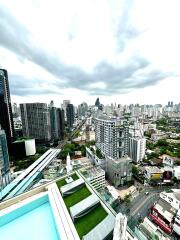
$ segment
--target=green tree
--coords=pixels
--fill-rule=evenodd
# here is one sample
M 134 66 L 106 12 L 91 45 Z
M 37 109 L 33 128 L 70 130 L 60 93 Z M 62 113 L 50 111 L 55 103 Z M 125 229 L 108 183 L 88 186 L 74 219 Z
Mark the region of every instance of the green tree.
M 159 157 L 159 154 L 157 152 L 154 152 L 147 154 L 147 159 L 150 160 L 150 159 Z
M 124 199 L 124 201 L 126 205 L 126 206 L 130 204 L 131 200 L 130 199 L 130 195 L 126 195 Z
M 162 118 L 158 120 L 157 119 L 156 123 L 159 127 L 160 125 L 163 126 L 167 126 L 168 124 L 168 118 Z
M 100 150 L 101 149 L 96 149 L 96 153 L 97 157 L 101 159 L 102 157 L 103 159 L 103 156 Z
M 138 175 L 139 174 L 139 170 L 137 166 L 133 165 L 132 166 L 132 172 L 134 175 Z
M 144 131 L 144 135 L 150 138 L 151 138 L 151 133 L 146 131 L 145 133 Z
M 85 146 L 88 147 L 94 146 L 95 145 L 95 141 L 88 141 L 90 142 L 86 142 Z
M 167 147 L 169 144 L 166 139 L 162 139 L 158 140 L 158 142 L 156 143 L 156 147 L 157 146 Z
M 180 166 L 180 160 L 178 160 L 174 163 L 179 166 Z
M 81 145 L 80 150 L 82 154 L 82 156 L 86 156 L 86 150 L 85 145 Z
M 44 154 L 49 148 L 44 146 L 39 147 L 41 146 L 37 147 L 36 149 L 36 152 L 40 154 Z

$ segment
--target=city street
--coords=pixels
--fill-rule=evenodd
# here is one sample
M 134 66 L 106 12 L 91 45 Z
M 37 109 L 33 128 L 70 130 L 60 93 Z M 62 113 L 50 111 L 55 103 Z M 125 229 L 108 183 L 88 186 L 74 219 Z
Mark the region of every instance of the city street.
M 123 203 L 120 204 L 116 209 L 117 212 L 121 212 L 127 215 L 129 219 L 130 218 L 132 217 L 137 218 L 143 218 L 148 215 L 148 211 L 153 204 L 159 199 L 159 193 L 165 190 L 171 189 L 169 188 L 171 187 L 162 186 L 158 186 L 154 187 L 150 186 L 145 186 L 141 184 L 138 183 L 139 190 L 140 189 L 142 189 L 137 197 L 132 200 L 129 204 Z M 148 192 L 148 195 L 145 194 Z
M 129 216 L 130 217 L 136 216 L 137 215 L 142 218 L 146 216 L 148 213 L 149 208 L 157 201 L 159 197 L 159 193 L 155 192 L 152 192 L 148 194 L 150 195 L 145 195 L 145 193 L 140 194 L 133 202 L 134 203 L 130 209 Z

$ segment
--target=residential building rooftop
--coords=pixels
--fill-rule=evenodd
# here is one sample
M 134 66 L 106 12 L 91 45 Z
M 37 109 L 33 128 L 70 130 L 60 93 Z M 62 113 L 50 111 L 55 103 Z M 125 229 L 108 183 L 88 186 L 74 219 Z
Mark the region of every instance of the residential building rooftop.
M 92 179 L 100 175 L 105 174 L 105 172 L 102 168 L 98 166 L 99 167 L 94 167 L 87 169 L 85 170 L 87 171 L 82 171 L 81 173 L 88 179 Z

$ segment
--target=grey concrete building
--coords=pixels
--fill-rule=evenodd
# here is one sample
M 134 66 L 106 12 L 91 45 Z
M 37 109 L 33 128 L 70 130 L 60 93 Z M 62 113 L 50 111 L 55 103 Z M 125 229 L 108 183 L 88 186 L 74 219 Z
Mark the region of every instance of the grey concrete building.
M 50 119 L 50 115 L 47 104 L 43 103 L 23 103 L 25 104 L 20 104 L 21 117 L 22 121 L 23 135 L 31 138 L 35 138 L 37 142 L 47 142 L 51 140 L 51 132 Z
M 123 157 L 118 159 L 113 159 L 109 157 L 107 157 L 107 172 L 108 178 L 112 184 L 116 187 L 124 185 L 128 182 L 131 181 L 132 177 L 132 159 L 130 158 L 127 155 Z

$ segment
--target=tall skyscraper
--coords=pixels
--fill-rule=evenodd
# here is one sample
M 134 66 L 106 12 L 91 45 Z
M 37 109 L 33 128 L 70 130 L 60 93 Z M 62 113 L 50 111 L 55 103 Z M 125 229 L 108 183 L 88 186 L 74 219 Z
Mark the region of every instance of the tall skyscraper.
M 15 116 L 15 118 L 19 117 L 20 113 L 19 114 L 19 109 L 16 103 L 13 103 L 12 106 L 12 113 L 14 118 Z
M 95 102 L 95 106 L 99 108 L 100 104 L 100 101 L 98 97 Z
M 23 103 L 25 104 L 20 104 L 20 108 L 21 114 L 22 123 L 23 135 L 31 138 L 35 138 L 38 142 L 47 142 L 51 140 L 51 132 L 50 119 L 50 115 L 47 104 L 43 103 Z
M 70 130 L 73 126 L 75 116 L 74 112 L 74 108 L 73 104 L 68 104 L 66 110 L 67 121 L 67 125 L 69 129 Z
M 88 111 L 88 107 L 87 103 L 84 102 L 82 103 L 78 106 L 78 116 L 80 117 L 81 116 L 85 116 L 86 112 Z
M 11 179 L 10 169 L 9 158 L 7 146 L 6 136 L 5 131 L 1 129 L 1 125 L 0 128 L 0 190 L 6 186 L 6 185 L 10 183 Z
M 68 104 L 70 104 L 70 100 L 63 100 L 63 109 L 66 110 Z
M 101 150 L 102 153 L 106 156 L 116 159 L 120 158 L 127 154 L 128 154 L 129 138 L 129 127 L 125 122 L 124 120 L 114 117 L 100 116 L 96 118 L 95 119 L 95 132 L 96 144 L 97 148 Z
M 62 109 L 58 108 L 57 111 L 58 130 L 58 135 L 59 135 L 61 140 L 63 140 L 65 135 L 65 122 L 64 109 Z
M 56 140 L 59 139 L 58 128 L 58 120 L 57 109 L 58 108 L 54 107 L 54 104 L 52 100 L 49 106 L 50 117 L 51 127 L 51 138 L 52 140 Z
M 95 106 L 98 107 L 99 110 L 103 110 L 103 106 L 100 102 L 99 98 L 97 98 L 95 102 Z
M 66 109 L 68 105 L 69 103 L 70 105 L 70 100 L 63 100 L 62 109 L 64 110 L 65 118 L 66 122 L 67 120 Z
M 11 149 L 11 145 L 13 141 L 14 135 L 14 130 L 13 121 L 11 104 L 10 93 L 9 87 L 8 76 L 7 70 L 3 69 L 0 69 L 0 124 L 5 131 L 7 140 L 8 148 L 10 151 Z

